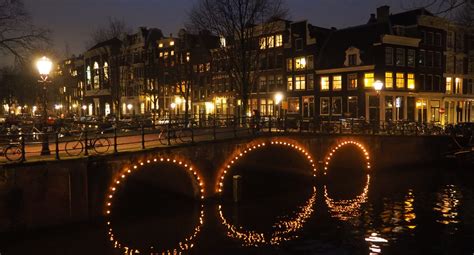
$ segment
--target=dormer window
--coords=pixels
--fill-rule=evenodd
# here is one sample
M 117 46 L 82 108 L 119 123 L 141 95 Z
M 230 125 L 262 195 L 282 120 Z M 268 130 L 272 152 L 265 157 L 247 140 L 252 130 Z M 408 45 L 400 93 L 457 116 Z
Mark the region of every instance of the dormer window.
M 303 42 L 302 38 L 297 38 L 295 41 L 295 46 L 296 50 L 302 50 L 303 48 Z
M 354 47 L 351 47 L 347 49 L 345 53 L 346 55 L 345 59 L 344 66 L 354 66 L 362 64 L 362 62 L 360 58 L 360 51 L 359 49 Z

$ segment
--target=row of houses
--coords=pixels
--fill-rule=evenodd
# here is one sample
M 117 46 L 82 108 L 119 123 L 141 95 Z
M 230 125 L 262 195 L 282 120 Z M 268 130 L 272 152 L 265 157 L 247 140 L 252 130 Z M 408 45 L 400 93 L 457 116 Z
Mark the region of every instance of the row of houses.
M 390 15 L 389 6 L 381 6 L 371 15 L 366 24 L 342 29 L 317 27 L 305 21 L 272 20 L 272 29 L 255 35 L 255 52 L 259 57 L 251 67 L 256 77 L 249 88 L 248 115 L 256 109 L 263 115 L 294 117 L 305 120 L 319 119 L 364 118 L 368 120 L 405 120 L 422 122 L 453 123 L 474 121 L 474 40 L 473 29 L 454 24 L 423 9 L 418 9 Z M 226 46 L 226 39 L 204 31 L 192 34 L 183 29 L 175 36 L 165 36 L 160 29 L 139 28 L 137 33 L 99 43 L 80 56 L 68 59 L 59 64 L 57 73 L 60 79 L 63 104 L 72 111 L 84 115 L 146 115 L 154 113 L 164 116 L 187 113 L 204 118 L 210 115 L 239 115 L 243 104 L 240 92 L 236 87 L 230 64 L 221 53 Z M 385 85 L 378 93 L 374 88 L 375 81 L 380 81 Z M 275 94 L 283 94 L 283 101 L 275 100 Z

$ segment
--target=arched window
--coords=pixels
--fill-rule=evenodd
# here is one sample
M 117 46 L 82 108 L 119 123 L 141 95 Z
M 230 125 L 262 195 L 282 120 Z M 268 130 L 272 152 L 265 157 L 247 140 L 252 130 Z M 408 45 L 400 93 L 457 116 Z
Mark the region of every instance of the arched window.
M 105 62 L 103 67 L 104 75 L 104 80 L 107 81 L 109 80 L 109 66 L 107 62 Z
M 93 69 L 94 69 L 93 72 L 93 88 L 95 89 L 99 89 L 100 85 L 99 72 L 99 66 L 98 62 L 94 62 Z
M 86 85 L 88 85 L 88 87 L 91 83 L 91 70 L 90 66 L 87 66 L 86 71 Z

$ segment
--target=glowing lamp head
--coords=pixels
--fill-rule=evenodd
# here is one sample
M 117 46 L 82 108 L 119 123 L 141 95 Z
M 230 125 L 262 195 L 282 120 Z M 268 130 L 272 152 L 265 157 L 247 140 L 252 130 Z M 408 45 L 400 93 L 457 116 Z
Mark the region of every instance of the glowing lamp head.
M 383 82 L 379 80 L 378 80 L 374 82 L 374 89 L 378 92 L 380 92 L 382 90 L 383 86 Z
M 128 104 L 127 107 L 128 110 L 130 110 L 134 107 L 133 106 L 132 104 Z
M 276 93 L 274 97 L 275 103 L 275 104 L 279 104 L 283 99 L 283 94 L 279 92 L 277 93 Z
M 49 75 L 50 72 L 52 68 L 52 61 L 48 58 L 44 56 L 38 60 L 36 64 L 36 66 L 40 75 L 45 76 Z
M 83 110 L 86 110 L 87 108 L 86 104 L 85 106 L 84 104 L 82 107 Z
M 171 105 L 170 105 L 172 109 L 175 109 L 176 107 L 176 103 L 171 103 Z
M 176 97 L 175 100 L 174 104 L 175 103 L 177 105 L 181 104 L 182 103 L 182 99 L 180 97 Z

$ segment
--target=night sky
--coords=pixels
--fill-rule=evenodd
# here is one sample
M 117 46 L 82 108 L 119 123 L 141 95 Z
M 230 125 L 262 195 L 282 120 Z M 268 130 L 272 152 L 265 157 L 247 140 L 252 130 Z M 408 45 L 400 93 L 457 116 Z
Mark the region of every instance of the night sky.
M 85 48 L 85 43 L 91 30 L 107 22 L 107 17 L 114 17 L 125 20 L 132 29 L 139 26 L 156 27 L 161 29 L 167 36 L 171 33 L 176 34 L 186 21 L 186 14 L 195 0 L 24 0 L 26 7 L 30 12 L 36 25 L 47 27 L 53 31 L 53 41 L 56 52 L 64 54 L 67 42 L 72 53 L 81 53 Z M 414 0 L 292 0 L 287 0 L 291 20 L 302 20 L 306 19 L 314 25 L 326 27 L 334 26 L 338 28 L 361 24 L 368 20 L 370 13 L 375 12 L 375 8 L 381 5 L 387 4 L 391 6 L 391 12 L 397 12 L 409 7 Z

